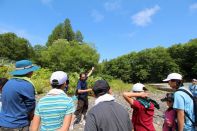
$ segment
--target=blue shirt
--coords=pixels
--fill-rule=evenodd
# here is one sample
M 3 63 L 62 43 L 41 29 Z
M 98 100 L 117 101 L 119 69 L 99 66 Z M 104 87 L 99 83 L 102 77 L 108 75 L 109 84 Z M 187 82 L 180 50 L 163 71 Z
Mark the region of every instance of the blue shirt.
M 174 95 L 174 101 L 173 108 L 183 110 L 188 114 L 190 118 L 194 121 L 195 116 L 194 115 L 194 106 L 193 101 L 189 95 L 182 91 L 176 91 Z M 195 131 L 194 128 L 193 126 L 192 128 L 192 123 L 189 119 L 189 118 L 185 116 L 185 120 L 184 131 Z M 178 89 L 184 89 L 190 92 L 190 91 L 185 88 L 185 87 L 181 87 Z
M 10 128 L 18 128 L 26 126 L 28 126 L 30 123 L 28 119 L 28 113 L 34 110 L 35 106 L 35 90 L 32 84 L 29 82 L 25 80 L 19 79 L 10 79 L 4 86 L 2 90 L 2 109 L 0 113 L 0 126 Z
M 86 90 L 87 88 L 87 84 L 86 80 L 83 81 L 79 80 L 77 85 L 77 89 L 80 90 Z M 87 97 L 88 95 L 88 93 L 86 92 L 82 93 L 78 93 L 78 99 L 83 99 Z
M 195 97 L 196 95 L 197 97 L 197 85 L 195 85 L 191 84 L 189 87 L 189 89 Z
M 60 93 L 62 94 L 54 95 L 55 94 L 51 95 L 49 94 L 40 99 L 36 107 L 35 114 L 39 116 L 40 116 L 41 120 L 41 125 L 40 130 L 43 131 L 54 131 L 61 127 L 62 127 L 64 118 L 66 114 L 67 115 L 73 113 L 75 110 L 73 100 L 65 94 L 64 93 Z
M 2 104 L 1 93 L 0 94 L 0 111 L 1 113 Z

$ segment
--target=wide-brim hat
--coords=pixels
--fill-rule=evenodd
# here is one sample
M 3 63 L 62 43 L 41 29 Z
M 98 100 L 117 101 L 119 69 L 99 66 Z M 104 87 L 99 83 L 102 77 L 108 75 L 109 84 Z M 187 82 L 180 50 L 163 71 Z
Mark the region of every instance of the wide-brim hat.
M 15 76 L 16 75 L 20 75 L 18 76 L 22 75 L 25 75 L 31 72 L 38 70 L 40 67 L 33 65 L 32 66 L 32 62 L 28 60 L 19 60 L 21 61 L 17 61 L 15 65 L 15 70 L 10 73 L 11 74 Z

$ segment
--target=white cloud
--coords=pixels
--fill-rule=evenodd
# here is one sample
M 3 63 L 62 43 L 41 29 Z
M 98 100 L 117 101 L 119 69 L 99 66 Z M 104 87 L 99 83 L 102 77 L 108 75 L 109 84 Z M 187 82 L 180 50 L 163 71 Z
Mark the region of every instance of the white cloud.
M 113 11 L 121 8 L 121 5 L 120 0 L 115 0 L 111 1 L 109 3 L 109 1 L 104 3 L 104 7 L 106 11 Z
M 194 4 L 190 5 L 189 9 L 192 11 L 193 11 L 197 10 L 197 3 L 192 3 Z
M 95 23 L 96 22 L 100 22 L 104 19 L 104 15 L 102 15 L 99 11 L 95 10 L 94 9 L 91 13 L 91 17 L 93 17 Z
M 0 25 L 0 34 L 5 33 L 12 32 L 16 34 L 17 36 L 22 37 L 28 40 L 29 40 L 29 41 L 32 45 L 35 44 L 39 44 L 37 43 L 41 44 L 44 44 L 45 41 L 47 41 L 42 38 L 38 36 L 29 34 L 26 30 L 22 29 L 20 29 L 10 26 L 4 25 Z
M 133 23 L 139 26 L 145 26 L 150 23 L 151 23 L 152 19 L 151 18 L 155 13 L 156 15 L 156 12 L 160 10 L 160 7 L 157 5 L 156 5 L 152 8 L 150 8 L 143 10 L 132 16 L 132 19 Z

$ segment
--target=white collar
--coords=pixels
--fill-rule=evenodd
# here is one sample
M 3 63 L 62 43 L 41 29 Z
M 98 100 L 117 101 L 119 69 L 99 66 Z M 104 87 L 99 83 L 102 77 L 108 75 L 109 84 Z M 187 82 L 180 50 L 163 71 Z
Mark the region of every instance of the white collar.
M 116 99 L 111 95 L 109 94 L 105 94 L 99 97 L 95 100 L 95 105 L 96 105 L 101 102 L 107 101 L 111 101 Z
M 46 94 L 49 95 L 54 95 L 65 94 L 65 92 L 63 90 L 59 89 L 52 89 Z

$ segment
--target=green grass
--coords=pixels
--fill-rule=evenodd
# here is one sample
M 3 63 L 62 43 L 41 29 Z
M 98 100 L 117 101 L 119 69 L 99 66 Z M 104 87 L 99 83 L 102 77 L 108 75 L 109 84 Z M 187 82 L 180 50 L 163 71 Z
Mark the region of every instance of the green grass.
M 119 92 L 121 93 L 125 91 L 131 91 L 133 84 L 127 83 L 122 82 L 124 81 L 118 80 L 111 80 L 109 83 L 112 89 L 112 91 Z M 155 86 L 151 86 L 147 84 L 145 84 L 145 86 L 148 90 L 150 92 L 154 93 L 158 93 L 162 92 L 162 91 L 155 88 L 153 87 Z
M 131 90 L 131 86 L 133 85 L 126 83 L 122 82 L 124 81 L 118 80 L 111 80 L 109 83 L 112 90 L 112 91 L 119 92 L 130 91 Z
M 162 91 L 157 89 L 153 86 L 151 86 L 147 84 L 145 84 L 145 86 L 148 90 L 149 92 L 156 93 L 161 93 Z

